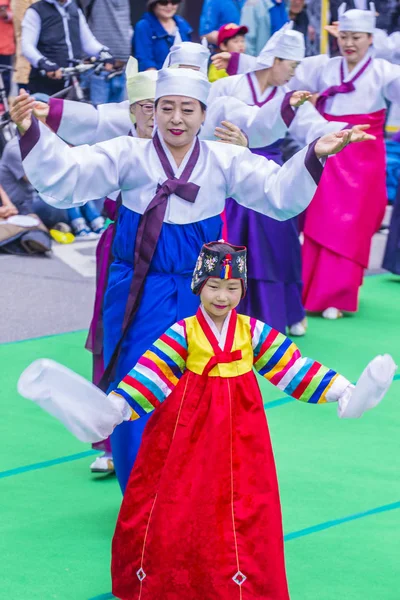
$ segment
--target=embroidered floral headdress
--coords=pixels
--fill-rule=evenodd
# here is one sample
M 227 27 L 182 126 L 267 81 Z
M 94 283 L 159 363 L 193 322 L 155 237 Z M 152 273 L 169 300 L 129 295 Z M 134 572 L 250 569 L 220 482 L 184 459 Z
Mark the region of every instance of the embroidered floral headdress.
M 241 280 L 243 290 L 242 297 L 244 297 L 247 287 L 247 249 L 243 246 L 235 246 L 220 240 L 219 242 L 211 242 L 203 246 L 197 261 L 192 280 L 191 288 L 194 294 L 199 295 L 204 284 L 210 277 L 214 277 L 224 279 L 237 279 Z

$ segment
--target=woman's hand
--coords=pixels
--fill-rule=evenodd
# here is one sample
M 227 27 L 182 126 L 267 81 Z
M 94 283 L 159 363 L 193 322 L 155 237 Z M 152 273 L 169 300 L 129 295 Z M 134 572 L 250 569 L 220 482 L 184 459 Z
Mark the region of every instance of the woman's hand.
M 36 101 L 34 105 L 33 112 L 34 116 L 38 119 L 44 123 L 45 123 L 49 113 L 49 106 L 48 104 L 44 102 Z
M 315 152 L 318 158 L 322 158 L 339 153 L 345 147 L 349 144 L 371 140 L 375 140 L 376 137 L 365 132 L 370 128 L 370 125 L 358 125 L 349 130 L 342 130 L 338 132 L 327 134 L 321 137 L 317 142 L 315 146 Z
M 339 28 L 338 26 L 339 24 L 337 20 L 330 25 L 325 26 L 324 29 L 331 35 L 336 38 L 340 37 L 339 36 Z
M 17 215 L 18 211 L 16 207 L 12 204 L 4 206 L 0 206 L 0 218 L 4 218 L 5 219 L 11 216 Z
M 306 91 L 296 91 L 294 92 L 293 92 L 290 98 L 290 106 L 293 108 L 298 108 L 308 100 L 312 99 L 312 95 L 310 92 Z
M 215 67 L 219 70 L 223 69 L 227 69 L 230 61 L 231 55 L 231 53 L 227 52 L 222 52 L 216 54 L 211 57 L 211 60 Z
M 316 107 L 318 98 L 320 94 L 318 93 L 312 93 L 309 99 L 308 99 L 314 107 Z
M 32 121 L 32 113 L 36 102 L 34 98 L 29 95 L 25 90 L 21 89 L 18 97 L 16 97 L 12 103 L 10 111 L 10 115 L 13 122 L 17 125 L 18 129 L 22 135 L 28 130 L 31 125 Z
M 220 124 L 224 127 L 216 127 L 214 134 L 219 140 L 220 142 L 225 143 L 232 144 L 240 146 L 248 147 L 248 139 L 242 131 L 235 125 L 227 121 L 224 121 Z

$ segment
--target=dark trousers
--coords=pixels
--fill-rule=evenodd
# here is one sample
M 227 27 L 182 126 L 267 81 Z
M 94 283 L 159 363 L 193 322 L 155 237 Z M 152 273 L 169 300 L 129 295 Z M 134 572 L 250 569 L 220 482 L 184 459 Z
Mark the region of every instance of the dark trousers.
M 46 76 L 42 76 L 38 73 L 34 73 L 30 75 L 28 87 L 31 94 L 40 93 L 46 94 L 50 96 L 61 91 L 65 87 L 65 83 L 64 79 L 51 79 Z
M 10 93 L 11 83 L 11 71 L 6 70 L 2 74 L 5 90 L 7 97 L 8 97 Z M 12 62 L 12 56 L 10 55 L 0 55 L 0 66 L 3 65 L 11 66 Z

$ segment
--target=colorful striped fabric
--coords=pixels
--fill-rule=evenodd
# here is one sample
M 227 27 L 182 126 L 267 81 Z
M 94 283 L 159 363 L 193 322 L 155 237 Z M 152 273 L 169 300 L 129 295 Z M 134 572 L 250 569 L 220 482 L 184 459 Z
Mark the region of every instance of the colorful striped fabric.
M 250 319 L 254 354 L 254 367 L 260 374 L 281 390 L 294 398 L 304 402 L 318 404 L 337 400 L 349 384 L 347 380 L 334 371 L 311 359 L 302 357 L 299 350 L 291 340 L 281 333 L 267 325 L 254 319 Z
M 130 373 L 126 376 L 112 393 L 122 396 L 129 404 L 132 409 L 132 415 L 131 420 L 135 420 L 146 414 L 151 412 L 165 400 L 177 384 L 185 369 L 188 348 L 184 320 L 175 324 L 162 335 L 139 360 Z

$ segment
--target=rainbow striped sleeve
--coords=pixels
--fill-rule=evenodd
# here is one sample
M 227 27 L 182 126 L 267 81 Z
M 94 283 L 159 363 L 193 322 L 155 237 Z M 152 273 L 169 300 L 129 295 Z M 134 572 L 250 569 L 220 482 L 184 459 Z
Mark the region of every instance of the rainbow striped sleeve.
M 315 404 L 337 401 L 349 384 L 348 380 L 334 371 L 311 359 L 301 356 L 299 349 L 291 340 L 281 333 L 267 325 L 254 319 L 250 319 L 251 326 L 254 356 L 254 367 L 259 373 L 282 391 L 300 401 Z
M 185 322 L 180 321 L 167 330 L 145 353 L 139 360 L 135 366 L 112 393 L 123 397 L 128 403 L 132 410 L 131 420 L 135 420 L 151 412 L 164 401 L 176 386 L 184 372 L 186 366 L 187 350 L 187 344 Z

